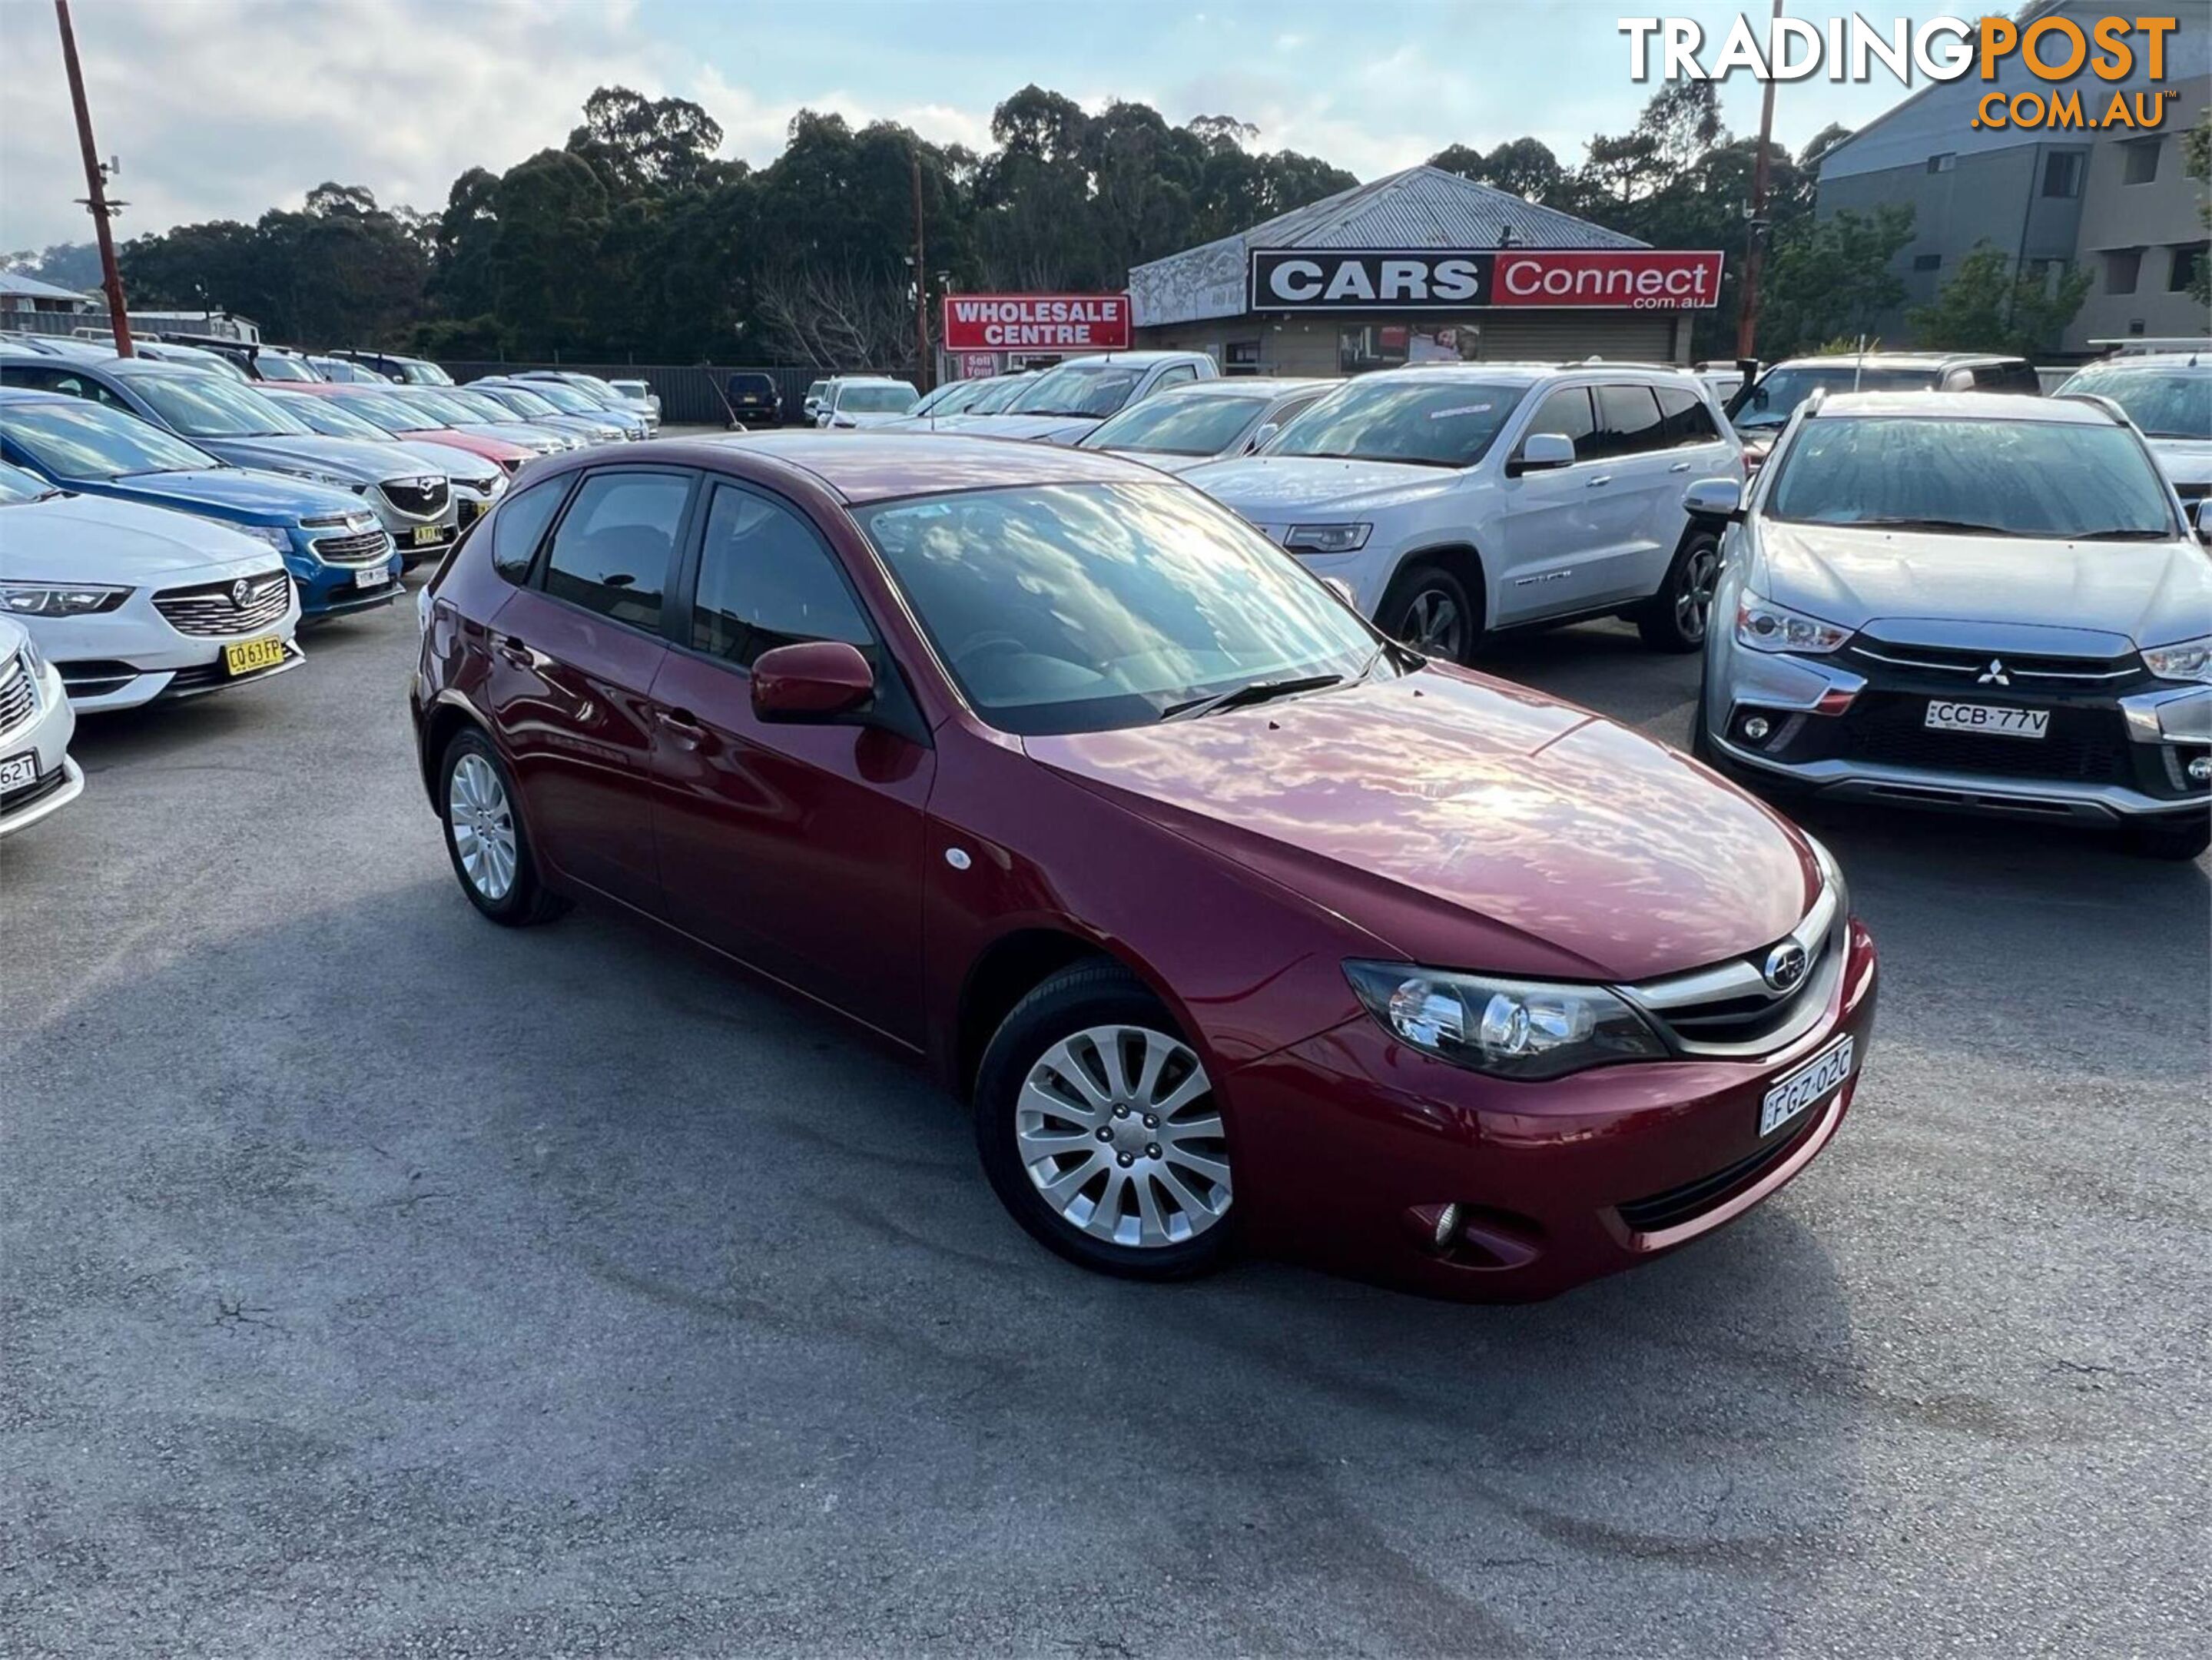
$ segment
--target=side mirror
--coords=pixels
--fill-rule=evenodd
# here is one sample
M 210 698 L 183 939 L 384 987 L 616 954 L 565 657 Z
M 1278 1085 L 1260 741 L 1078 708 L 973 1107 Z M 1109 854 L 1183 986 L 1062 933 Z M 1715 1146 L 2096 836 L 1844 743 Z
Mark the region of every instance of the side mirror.
M 1573 441 L 1564 435 L 1553 433 L 1537 433 L 1528 435 L 1505 468 L 1509 477 L 1516 477 L 1528 472 L 1556 470 L 1573 465 L 1576 457 Z
M 1350 583 L 1340 577 L 1329 576 L 1322 578 L 1322 585 L 1328 589 L 1348 608 L 1357 611 L 1357 596 Z
M 1684 510 L 1692 516 L 1740 522 L 1744 515 L 1743 487 L 1740 480 L 1726 477 L 1714 477 L 1697 481 L 1689 486 L 1683 497 Z
M 765 721 L 805 722 L 831 720 L 855 710 L 874 695 L 874 675 L 863 654 L 854 646 L 844 642 L 820 641 L 775 648 L 756 659 L 751 670 L 751 701 L 755 715 Z
M 1255 430 L 1245 447 L 1247 453 L 1255 453 L 1262 449 L 1280 430 L 1279 423 L 1267 422 L 1261 424 Z
M 2212 545 L 2212 495 L 2195 500 L 2191 508 L 2191 515 L 2198 540 Z

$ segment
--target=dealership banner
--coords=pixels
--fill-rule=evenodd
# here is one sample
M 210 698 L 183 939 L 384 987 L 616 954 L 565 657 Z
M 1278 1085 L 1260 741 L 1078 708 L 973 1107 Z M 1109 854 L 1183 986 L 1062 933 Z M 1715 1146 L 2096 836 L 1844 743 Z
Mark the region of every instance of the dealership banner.
M 999 351 L 1011 350 L 1127 350 L 1131 343 L 1131 308 L 1127 295 L 963 295 L 945 296 L 942 344 L 951 351 Z
M 1254 250 L 1250 255 L 1249 307 L 1250 311 L 1457 310 L 1475 307 L 1709 309 L 1717 306 L 1723 255 L 1717 252 L 1510 249 L 1463 252 L 1434 250 Z

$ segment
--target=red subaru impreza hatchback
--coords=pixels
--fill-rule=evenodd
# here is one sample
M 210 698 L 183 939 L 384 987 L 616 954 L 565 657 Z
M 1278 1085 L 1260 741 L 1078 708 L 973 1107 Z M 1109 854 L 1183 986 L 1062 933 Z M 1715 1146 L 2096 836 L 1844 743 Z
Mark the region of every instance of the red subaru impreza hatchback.
M 1186 485 L 1103 453 L 954 438 L 799 435 L 665 442 L 546 464 L 476 526 L 423 595 L 424 637 L 412 699 L 424 780 L 466 897 L 495 922 L 538 923 L 582 895 L 617 902 L 871 1030 L 971 1102 L 982 1168 L 1012 1215 L 1043 1244 L 1093 1268 L 1162 1279 L 1207 1268 L 1236 1243 L 1455 1297 L 1537 1297 L 1649 1258 L 1729 1222 L 1795 1177 L 1836 1135 L 1864 1061 L 1875 1005 L 1875 952 L 1825 850 L 1758 802 L 1671 750 L 1553 698 L 1418 656 L 1380 636 L 1286 554 Z

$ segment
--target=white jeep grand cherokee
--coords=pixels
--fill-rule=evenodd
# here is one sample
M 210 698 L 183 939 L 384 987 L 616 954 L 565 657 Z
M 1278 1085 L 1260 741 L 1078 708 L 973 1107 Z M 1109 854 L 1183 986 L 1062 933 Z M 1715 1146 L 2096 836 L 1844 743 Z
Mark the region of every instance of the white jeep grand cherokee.
M 1389 633 L 1435 656 L 1465 662 L 1487 630 L 1609 613 L 1632 617 L 1650 645 L 1682 653 L 1699 648 L 1718 566 L 1718 526 L 1689 520 L 1681 504 L 1685 485 L 1703 477 L 1743 477 L 1742 451 L 1706 385 L 1689 372 L 1594 361 L 1572 366 L 1475 362 L 1372 373 L 1346 383 L 1287 426 L 1260 455 L 1196 467 L 1182 475 L 1302 558 L 1316 574 L 1348 587 L 1358 608 Z

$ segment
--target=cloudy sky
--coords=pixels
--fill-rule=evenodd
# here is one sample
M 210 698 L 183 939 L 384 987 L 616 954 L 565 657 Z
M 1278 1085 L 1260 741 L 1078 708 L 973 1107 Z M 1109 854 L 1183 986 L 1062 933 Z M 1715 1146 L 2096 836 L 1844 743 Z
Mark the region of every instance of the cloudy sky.
M 933 139 L 988 149 L 991 107 L 1031 80 L 1094 107 L 1115 96 L 1152 103 L 1172 120 L 1226 112 L 1260 126 L 1260 146 L 1315 153 L 1364 178 L 1419 161 L 1455 141 L 1482 147 L 1532 132 L 1572 163 L 1590 134 L 1626 127 L 1654 87 L 1632 82 L 1623 12 L 1698 16 L 1717 46 L 1740 6 L 1715 0 L 72 0 L 100 152 L 121 157 L 125 235 L 210 217 L 250 219 L 327 179 L 368 185 L 380 200 L 437 209 L 456 174 L 472 164 L 501 169 L 565 137 L 589 91 L 609 82 L 701 101 L 726 131 L 726 153 L 763 164 L 778 153 L 790 115 L 803 106 L 905 122 Z M 0 250 L 86 237 L 81 173 L 52 6 L 45 0 L 0 0 Z M 1888 80 L 1863 88 L 1813 82 L 1782 88 L 1777 132 L 1795 148 L 1830 120 L 1861 124 L 1902 95 Z M 1741 76 L 1723 92 L 1731 126 L 1756 130 L 1759 88 Z M 1934 15 L 1959 6 L 1895 0 L 1864 8 L 1879 19 Z M 1850 0 L 1792 0 L 1792 13 L 1815 20 L 1848 9 Z

